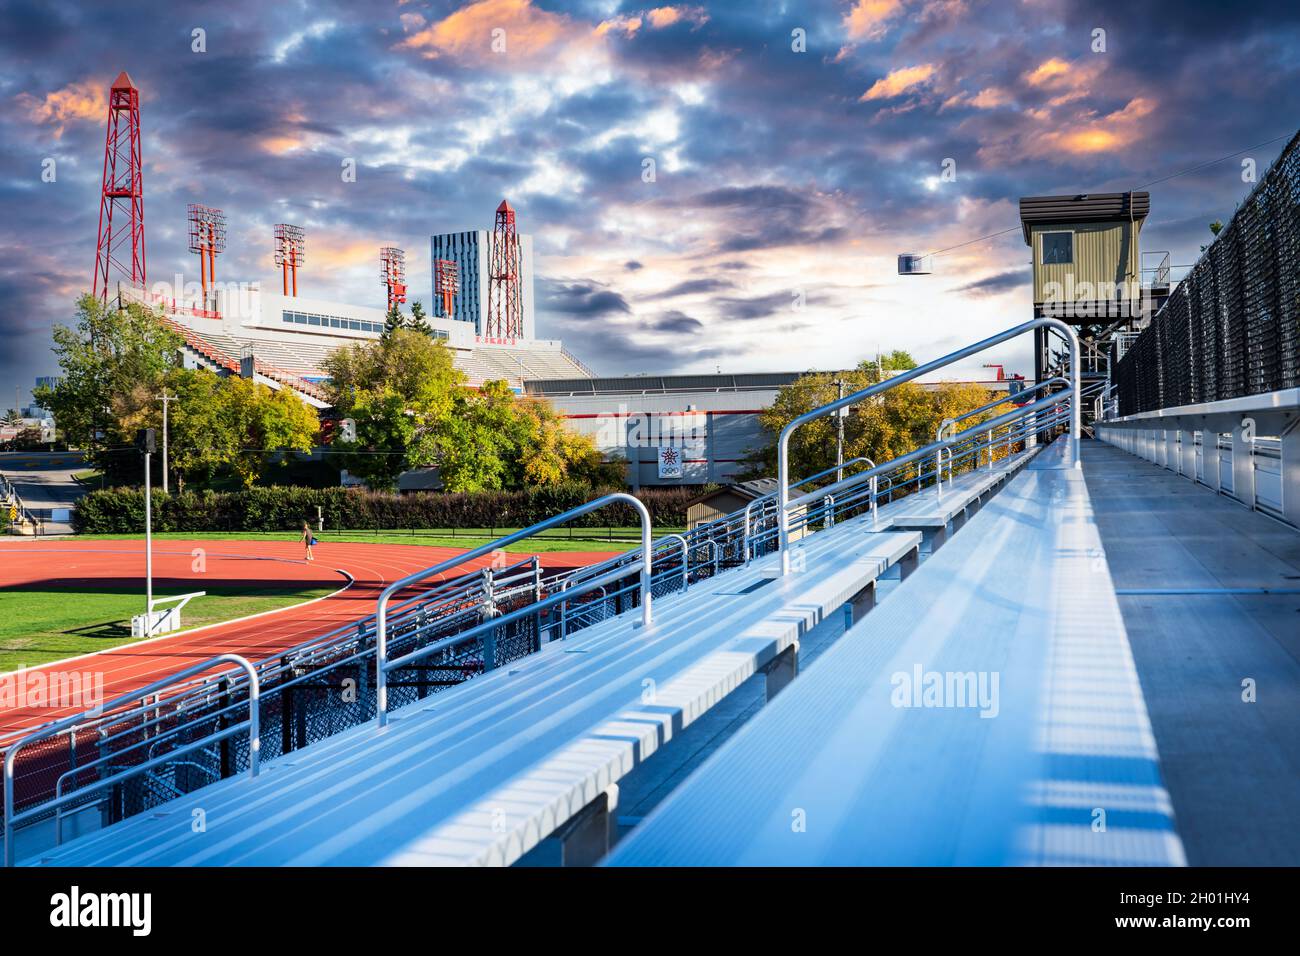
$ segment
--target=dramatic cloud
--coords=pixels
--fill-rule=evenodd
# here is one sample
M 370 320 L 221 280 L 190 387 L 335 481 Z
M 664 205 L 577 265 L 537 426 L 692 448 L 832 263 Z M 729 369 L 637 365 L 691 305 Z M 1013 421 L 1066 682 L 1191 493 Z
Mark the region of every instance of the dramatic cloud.
M 71 318 L 73 297 L 91 283 L 109 83 L 125 68 L 141 89 L 147 250 L 150 282 L 196 281 L 197 266 L 186 245 L 185 204 L 197 201 L 226 211 L 230 235 L 217 269 L 221 280 L 273 283 L 272 226 L 285 221 L 305 227 L 309 249 L 299 288 L 313 298 L 382 306 L 376 259 L 381 245 L 405 248 L 411 297 L 429 302 L 429 234 L 491 227 L 493 210 L 507 196 L 535 245 L 539 334 L 557 338 L 601 373 L 838 368 L 892 347 L 926 358 L 1027 317 L 1030 306 L 1016 205 L 1018 196 L 1131 189 L 1156 180 L 1142 247 L 1172 251 L 1174 262 L 1193 262 L 1209 221 L 1228 218 L 1251 184 L 1242 181 L 1241 159 L 1266 169 L 1300 116 L 1300 4 L 1271 0 L 1233 6 L 1201 0 L 1042 0 L 1013 4 L 952 0 L 827 0 L 797 5 L 530 0 L 268 3 L 252 0 L 206 4 L 197 20 L 174 3 L 0 0 L 0 93 L 9 105 L 0 118 L 0 396 L 55 370 L 48 329 Z M 932 276 L 897 276 L 897 253 L 939 251 Z M 1026 371 L 1030 346 L 1012 342 L 986 359 Z M 206 53 L 192 49 L 193 27 L 206 29 Z M 1202 163 L 1265 142 L 1219 165 Z
M 1030 269 L 1021 269 L 999 273 L 981 278 L 953 289 L 953 293 L 977 297 L 1002 294 L 1009 291 L 1026 287 L 1031 282 L 1032 274 Z

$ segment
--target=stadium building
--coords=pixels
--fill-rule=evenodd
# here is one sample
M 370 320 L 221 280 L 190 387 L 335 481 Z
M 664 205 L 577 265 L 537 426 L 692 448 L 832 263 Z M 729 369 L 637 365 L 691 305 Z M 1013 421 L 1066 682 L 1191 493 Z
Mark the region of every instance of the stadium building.
M 576 432 L 589 435 L 607 460 L 627 461 L 627 481 L 634 489 L 644 485 L 696 485 L 737 482 L 746 474 L 748 456 L 772 441 L 758 417 L 774 403 L 781 388 L 798 380 L 805 372 L 656 376 L 594 377 L 524 381 L 525 393 L 548 400 Z M 1004 377 L 999 366 L 998 378 L 974 383 L 996 392 L 1015 392 L 1024 380 Z M 938 387 L 935 382 L 921 387 Z
M 255 285 L 249 288 L 217 289 L 210 309 L 151 292 L 123 281 L 118 288 L 122 302 L 134 301 L 162 310 L 165 320 L 185 337 L 184 358 L 187 367 L 206 367 L 223 374 L 240 374 L 276 388 L 289 387 L 317 408 L 325 408 L 322 364 L 331 351 L 345 345 L 378 339 L 384 329 L 385 309 L 268 292 Z M 452 351 L 454 362 L 476 387 L 489 380 L 506 380 L 516 391 L 523 392 L 525 380 L 537 378 L 588 378 L 593 374 L 557 340 L 517 339 L 489 343 L 470 323 L 441 317 L 426 317 L 434 336 L 444 341 Z

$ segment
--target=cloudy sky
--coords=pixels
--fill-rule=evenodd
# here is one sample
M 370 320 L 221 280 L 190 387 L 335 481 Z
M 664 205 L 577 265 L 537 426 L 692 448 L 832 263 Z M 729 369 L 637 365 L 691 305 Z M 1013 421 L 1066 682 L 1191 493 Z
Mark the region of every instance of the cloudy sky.
M 186 249 L 185 204 L 195 201 L 225 209 L 230 231 L 218 278 L 279 284 L 272 258 L 272 224 L 287 221 L 306 227 L 309 259 L 300 279 L 303 294 L 382 306 L 378 247 L 404 246 L 414 295 L 429 300 L 428 234 L 489 226 L 496 203 L 507 196 L 537 243 L 539 326 L 603 373 L 839 368 L 891 347 L 926 358 L 1029 317 L 1028 254 L 1016 228 L 1019 195 L 1133 189 L 1155 181 L 1144 249 L 1170 249 L 1175 263 L 1192 263 L 1213 219 L 1227 219 L 1245 192 L 1243 158 L 1263 172 L 1300 121 L 1300 4 L 1271 0 L 1245 4 L 1060 0 L 835 0 L 658 6 L 616 1 L 488 0 L 473 3 L 225 0 L 221 3 L 4 1 L 0 40 L 0 408 L 39 374 L 55 371 L 48 335 L 92 277 L 108 85 L 125 68 L 141 89 L 149 283 L 198 276 Z M 896 253 L 933 251 L 1006 230 L 937 258 L 933 276 L 898 278 Z M 1028 372 L 1027 343 L 992 357 Z M 1239 156 L 1172 178 L 1166 177 L 1240 150 Z M 341 178 L 343 160 L 356 160 L 356 182 Z M 55 182 L 41 181 L 46 159 L 54 159 Z

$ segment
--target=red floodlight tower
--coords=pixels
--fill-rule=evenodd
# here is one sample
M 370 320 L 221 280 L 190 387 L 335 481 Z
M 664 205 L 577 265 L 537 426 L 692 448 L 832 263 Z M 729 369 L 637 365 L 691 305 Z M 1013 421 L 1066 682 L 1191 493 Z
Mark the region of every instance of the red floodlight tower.
M 387 308 L 391 310 L 395 305 L 406 302 L 405 268 L 405 255 L 402 249 L 394 247 L 382 247 L 381 252 L 381 279 L 387 290 Z
M 197 204 L 188 204 L 189 237 L 189 251 L 199 254 L 201 270 L 202 306 L 205 310 L 208 306 L 208 289 L 210 282 L 215 288 L 215 256 L 225 250 L 226 228 L 226 218 L 222 210 Z
M 139 91 L 124 70 L 112 84 L 109 97 L 105 152 L 93 293 L 103 301 L 107 301 L 110 271 L 116 270 L 133 284 L 143 287 L 147 283 L 146 274 L 139 99 Z M 130 251 L 129 268 L 123 257 L 129 235 Z
M 489 271 L 490 283 L 486 335 L 493 338 L 517 338 L 523 335 L 520 278 L 520 245 L 516 225 L 516 213 L 504 199 L 496 211 L 495 225 L 489 255 Z
M 282 267 L 283 294 L 288 297 L 292 286 L 292 297 L 297 297 L 297 266 L 305 262 L 305 233 L 301 227 L 288 224 L 276 224 L 274 228 L 275 242 L 275 265 Z
M 434 262 L 435 278 L 435 294 L 441 297 L 443 316 L 452 319 L 454 299 L 459 292 L 459 278 L 457 262 L 451 260 L 439 259 Z

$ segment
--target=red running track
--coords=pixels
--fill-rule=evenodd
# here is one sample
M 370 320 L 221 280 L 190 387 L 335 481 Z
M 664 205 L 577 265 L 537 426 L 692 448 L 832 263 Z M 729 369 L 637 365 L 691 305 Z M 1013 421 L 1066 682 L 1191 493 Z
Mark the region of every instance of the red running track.
M 164 540 L 154 544 L 154 589 L 177 588 L 188 590 L 255 584 L 259 587 L 336 587 L 341 589 L 320 600 L 198 630 L 137 642 L 29 669 L 103 673 L 105 701 L 144 686 L 182 668 L 221 653 L 237 653 L 257 662 L 373 612 L 379 592 L 392 581 L 466 551 L 462 549 L 413 545 L 330 543 L 316 546 L 314 563 L 303 562 L 301 543 L 242 540 Z M 0 543 L 0 588 L 139 588 L 143 599 L 145 563 L 143 541 L 47 541 L 18 539 Z M 10 707 L 0 709 L 0 736 L 82 711 L 82 707 Z M 612 556 L 618 552 L 558 552 L 539 555 L 545 569 L 585 566 Z M 483 556 L 430 579 L 429 585 L 487 566 L 491 560 Z M 195 571 L 194 549 L 204 550 L 205 570 Z M 525 554 L 511 554 L 511 562 L 524 559 Z

